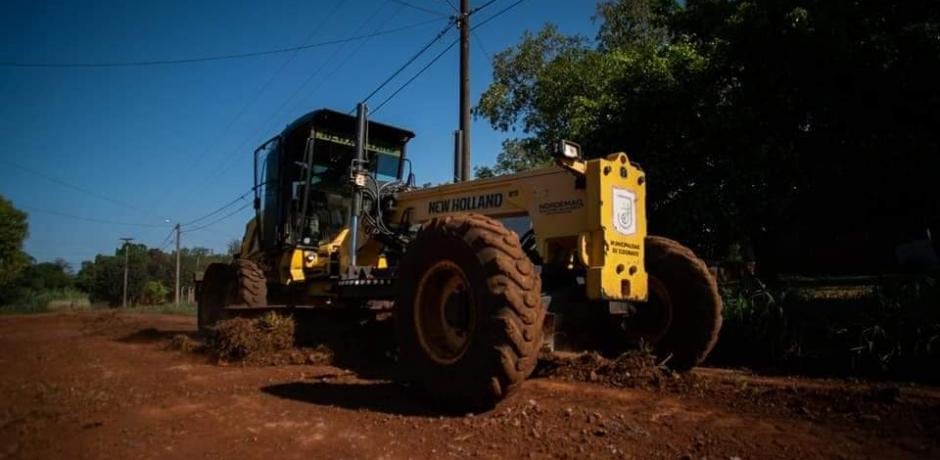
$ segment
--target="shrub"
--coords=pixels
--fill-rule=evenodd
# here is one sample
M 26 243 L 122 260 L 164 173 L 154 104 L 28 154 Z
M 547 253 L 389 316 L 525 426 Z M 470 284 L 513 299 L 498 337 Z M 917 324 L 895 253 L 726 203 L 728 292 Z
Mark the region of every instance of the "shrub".
M 881 279 L 865 290 L 855 286 L 841 290 L 848 294 L 838 296 L 839 289 L 817 287 L 808 289 L 784 286 L 771 290 L 759 283 L 733 285 L 722 288 L 725 303 L 724 320 L 721 336 L 712 357 L 713 363 L 823 375 L 844 375 L 898 378 L 925 381 L 940 381 L 940 292 L 936 275 L 920 275 L 913 277 Z
M 146 282 L 144 285 L 141 301 L 146 305 L 157 305 L 165 303 L 169 292 L 167 288 L 162 283 L 158 281 L 151 280 Z
M 25 289 L 18 290 L 9 303 L 0 307 L 0 313 L 11 314 L 42 313 L 52 311 L 86 309 L 90 307 L 88 294 L 72 288 L 61 289 L 36 291 Z

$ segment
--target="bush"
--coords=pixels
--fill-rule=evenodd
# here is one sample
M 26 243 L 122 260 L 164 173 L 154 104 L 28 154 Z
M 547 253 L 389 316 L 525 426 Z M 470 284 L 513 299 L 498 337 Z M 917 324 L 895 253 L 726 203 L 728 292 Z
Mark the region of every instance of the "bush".
M 87 293 L 71 288 L 37 291 L 21 289 L 16 292 L 9 303 L 0 307 L 0 313 L 9 314 L 41 313 L 52 311 L 86 309 L 91 307 Z
M 151 280 L 146 282 L 144 285 L 143 291 L 141 299 L 142 303 L 146 305 L 157 305 L 165 303 L 169 292 L 167 288 L 160 282 Z
M 885 377 L 934 382 L 940 382 L 940 289 L 936 275 L 919 275 L 912 277 L 883 279 L 863 290 L 856 286 L 845 290 L 848 295 L 837 295 L 839 291 L 820 287 L 808 289 L 783 286 L 776 289 L 768 289 L 758 284 L 749 286 L 737 285 L 723 288 L 725 303 L 723 330 L 711 360 L 715 363 L 818 375 Z

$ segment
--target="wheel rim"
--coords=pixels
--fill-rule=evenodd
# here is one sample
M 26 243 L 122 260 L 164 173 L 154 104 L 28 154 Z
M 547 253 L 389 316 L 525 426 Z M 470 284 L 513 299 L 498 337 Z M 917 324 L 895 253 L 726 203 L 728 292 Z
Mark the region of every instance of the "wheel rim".
M 673 303 L 665 284 L 653 275 L 648 278 L 649 285 L 649 298 L 648 302 L 637 307 L 635 313 L 624 319 L 623 326 L 628 339 L 633 342 L 644 342 L 648 344 L 656 344 L 665 336 L 672 322 Z
M 473 298 L 466 276 L 459 266 L 450 261 L 440 261 L 426 271 L 419 281 L 414 303 L 415 311 L 414 318 L 419 344 L 433 361 L 443 364 L 451 364 L 460 359 L 469 347 L 475 324 L 475 314 L 473 306 Z

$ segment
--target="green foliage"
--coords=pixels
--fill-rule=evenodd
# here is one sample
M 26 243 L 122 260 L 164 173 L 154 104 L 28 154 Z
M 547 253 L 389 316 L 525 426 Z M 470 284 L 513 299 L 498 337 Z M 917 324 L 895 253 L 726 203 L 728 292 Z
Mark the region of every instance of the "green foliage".
M 497 176 L 517 171 L 522 171 L 534 168 L 545 166 L 551 163 L 551 158 L 547 151 L 543 149 L 535 143 L 530 140 L 518 139 L 509 139 L 504 141 L 502 145 L 503 149 L 502 153 L 498 155 L 497 162 L 494 166 L 480 166 L 475 168 L 475 177 L 482 178 Z
M 157 299 L 166 299 L 170 294 L 175 283 L 176 257 L 175 253 L 166 253 L 158 249 L 152 249 L 140 244 L 127 245 L 128 255 L 128 300 L 131 305 L 141 303 L 159 303 Z M 121 305 L 123 300 L 124 248 L 118 248 L 113 256 L 99 254 L 94 261 L 85 261 L 77 276 L 77 286 L 90 293 L 94 301 L 107 303 L 113 306 Z M 228 263 L 231 259 L 229 255 L 215 254 L 207 248 L 182 248 L 180 252 L 180 277 L 181 291 L 192 287 L 194 273 L 198 270 L 203 270 L 208 264 L 216 262 Z M 159 283 L 166 291 L 161 295 L 157 292 L 147 292 L 147 283 Z
M 10 287 L 29 264 L 29 258 L 22 250 L 23 243 L 28 234 L 27 215 L 13 206 L 12 202 L 0 195 L 0 303 L 4 303 L 4 291 Z
M 16 283 L 18 287 L 33 291 L 54 290 L 60 290 L 72 287 L 74 284 L 73 274 L 71 272 L 71 268 L 67 262 L 62 259 L 59 259 L 54 262 L 50 262 L 36 263 L 29 266 L 23 271 Z
M 51 262 L 36 263 L 22 251 L 22 244 L 28 233 L 27 215 L 14 207 L 8 200 L 0 196 L 0 304 L 4 312 L 39 312 L 58 307 L 88 306 L 90 301 L 101 302 L 114 306 L 122 304 L 124 285 L 125 251 L 127 251 L 128 269 L 128 297 L 131 305 L 138 303 L 161 304 L 168 300 L 169 287 L 175 284 L 176 254 L 149 248 L 141 244 L 133 244 L 117 249 L 113 255 L 98 254 L 93 261 L 84 261 L 76 276 L 68 263 L 61 259 Z M 180 283 L 183 291 L 193 286 L 194 273 L 215 262 L 229 263 L 231 256 L 226 254 L 215 254 L 207 248 L 183 248 L 180 252 Z M 184 307 L 180 312 L 189 313 Z
M 27 290 L 19 291 L 11 301 L 0 306 L 0 314 L 19 314 L 42 313 L 54 311 L 87 309 L 91 307 L 87 293 L 71 288 L 62 288 L 49 290 L 35 291 Z
M 150 280 L 145 282 L 141 299 L 142 303 L 146 305 L 156 305 L 166 303 L 169 291 L 163 284 L 158 281 Z
M 54 262 L 32 263 L 24 267 L 15 278 L 0 290 L 0 309 L 7 313 L 28 313 L 89 307 L 89 300 L 87 295 L 74 288 L 74 277 L 68 263 L 61 259 Z
M 820 295 L 820 288 L 779 287 L 772 292 L 760 285 L 738 285 L 724 288 L 724 321 L 720 338 L 711 359 L 715 363 L 825 375 L 877 376 L 940 382 L 940 287 L 937 282 L 938 274 L 880 280 L 871 290 L 839 296 Z
M 598 12 L 601 29 L 596 41 L 560 34 L 553 25 L 523 37 L 519 44 L 494 56 L 493 81 L 483 94 L 475 111 L 498 129 L 517 133 L 520 137 L 506 143 L 494 166 L 478 169 L 478 175 L 500 174 L 527 169 L 547 161 L 547 147 L 562 137 L 580 142 L 589 158 L 624 150 L 648 171 L 650 231 L 685 241 L 707 258 L 718 256 L 734 241 L 751 240 L 763 267 L 772 269 L 782 261 L 811 257 L 810 242 L 841 232 L 882 230 L 886 233 L 923 225 L 940 214 L 940 203 L 929 188 L 940 165 L 937 147 L 940 143 L 940 39 L 940 21 L 923 1 L 802 2 L 794 0 L 779 2 L 708 0 L 679 2 L 648 0 L 601 1 Z

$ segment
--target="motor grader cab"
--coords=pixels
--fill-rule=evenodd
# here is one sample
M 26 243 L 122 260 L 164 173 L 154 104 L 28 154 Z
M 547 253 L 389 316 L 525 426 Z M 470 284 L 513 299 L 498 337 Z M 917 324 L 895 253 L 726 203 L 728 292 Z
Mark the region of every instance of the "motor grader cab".
M 393 312 L 401 363 L 418 386 L 441 404 L 463 410 L 491 407 L 515 388 L 533 371 L 543 346 L 598 349 L 614 353 L 631 346 L 648 345 L 672 368 L 683 371 L 700 363 L 714 346 L 721 323 L 721 302 L 714 279 L 693 252 L 672 240 L 646 235 L 646 173 L 623 152 L 585 160 L 577 143 L 559 142 L 554 165 L 510 175 L 418 189 L 405 171 L 407 142 L 414 136 L 410 131 L 367 121 L 364 106 L 355 117 L 324 109 L 305 115 L 260 147 L 255 154 L 256 217 L 247 225 L 241 253 L 232 264 L 215 264 L 207 268 L 199 301 L 200 329 L 210 328 L 216 321 L 244 311 L 268 308 L 338 308 L 372 312 L 386 308 Z
M 255 218 L 249 223 L 243 242 L 240 258 L 252 261 L 265 271 L 267 283 L 277 287 L 273 303 L 301 303 L 309 297 L 310 286 L 300 286 L 301 282 L 338 277 L 340 268 L 348 265 L 350 227 L 357 218 L 352 215 L 357 199 L 350 184 L 352 164 L 367 172 L 373 183 L 379 187 L 393 184 L 400 189 L 406 161 L 406 144 L 414 136 L 413 132 L 373 122 L 366 125 L 369 144 L 364 146 L 364 159 L 356 161 L 357 124 L 354 117 L 326 109 L 313 112 L 288 125 L 280 134 L 267 141 L 255 151 L 254 164 Z M 324 283 L 318 283 L 324 291 L 336 290 Z M 268 304 L 259 297 L 249 304 Z M 370 252 L 372 263 L 377 254 Z M 376 201 L 365 205 L 379 205 Z

